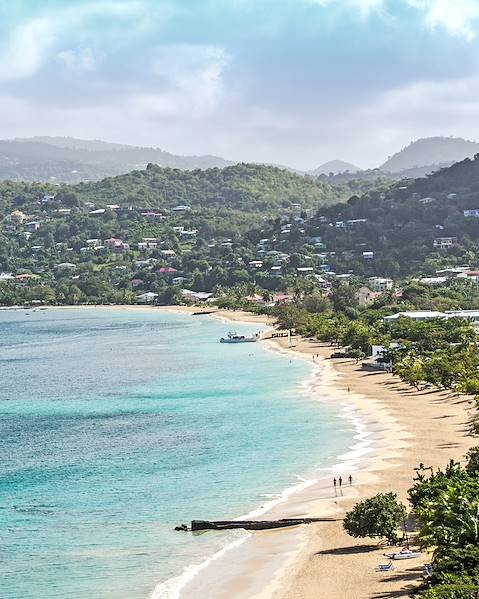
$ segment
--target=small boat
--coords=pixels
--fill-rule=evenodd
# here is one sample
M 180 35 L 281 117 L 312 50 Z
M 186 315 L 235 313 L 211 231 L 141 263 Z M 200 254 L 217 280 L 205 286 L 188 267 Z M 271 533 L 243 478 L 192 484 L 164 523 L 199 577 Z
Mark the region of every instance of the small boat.
M 251 336 L 239 335 L 235 332 L 229 332 L 227 337 L 221 337 L 219 341 L 222 343 L 228 343 L 232 344 L 237 343 L 242 343 L 255 342 L 259 340 L 260 336 L 258 333 Z
M 421 552 L 405 551 L 399 551 L 401 552 L 389 553 L 385 553 L 384 555 L 390 559 L 396 560 L 400 560 L 411 559 L 419 557 L 422 555 Z

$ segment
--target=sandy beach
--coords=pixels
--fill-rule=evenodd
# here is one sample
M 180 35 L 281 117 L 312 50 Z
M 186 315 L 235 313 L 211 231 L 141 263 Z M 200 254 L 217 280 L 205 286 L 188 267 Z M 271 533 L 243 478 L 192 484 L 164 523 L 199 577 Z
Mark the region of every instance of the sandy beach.
M 363 371 L 354 360 L 330 359 L 333 348 L 324 344 L 293 337 L 294 348 L 287 348 L 287 338 L 276 338 L 266 341 L 282 351 L 299 353 L 312 360 L 319 364 L 321 370 L 317 383 L 321 392 L 350 407 L 374 437 L 370 444 L 371 453 L 362 460 L 353 476 L 353 485 L 345 484 L 336 494 L 329 489 L 329 498 L 324 497 L 325 490 L 309 489 L 288 504 L 288 515 L 331 516 L 338 518 L 337 522 L 314 524 L 303 528 L 303 547 L 261 596 L 277 599 L 325 599 L 338 598 L 365 599 L 385 597 L 407 597 L 412 587 L 419 582 L 424 563 L 428 563 L 428 555 L 416 560 L 397 562 L 395 572 L 375 573 L 376 564 L 384 563 L 384 548 L 370 540 L 359 540 L 349 537 L 342 528 L 341 518 L 358 500 L 382 492 L 394 491 L 404 503 L 407 499 L 407 489 L 411 487 L 415 469 L 421 462 L 435 468 L 445 466 L 451 458 L 460 461 L 477 440 L 469 435 L 469 424 L 474 406 L 469 398 L 436 390 L 416 391 L 390 374 Z M 245 316 L 240 313 L 222 313 L 223 318 L 239 321 Z
M 342 416 L 355 424 L 357 432 L 351 455 L 345 455 L 330 476 L 295 492 L 267 513 L 267 518 L 296 517 L 335 517 L 337 521 L 309 525 L 294 529 L 254 533 L 239 549 L 227 554 L 182 593 L 181 598 L 228 599 L 365 599 L 395 597 L 406 598 L 412 587 L 419 582 L 424 563 L 429 562 L 429 557 L 397 562 L 395 572 L 377 573 L 374 567 L 385 562 L 384 551 L 375 541 L 352 539 L 342 529 L 342 517 L 358 500 L 382 492 L 394 491 L 404 503 L 417 466 L 421 463 L 435 468 L 445 466 L 450 459 L 462 460 L 470 447 L 479 443 L 468 432 L 474 404 L 467 398 L 435 390 L 416 391 L 389 374 L 363 371 L 354 360 L 329 359 L 334 348 L 317 342 L 294 337 L 291 349 L 286 337 L 264 339 L 272 351 L 288 352 L 310 361 L 317 367 L 309 391 L 318 397 L 318 410 L 322 401 L 334 402 Z M 258 331 L 273 328 L 274 319 L 239 311 L 217 310 L 213 316 L 229 322 L 258 323 Z M 198 309 L 193 307 L 108 306 L 109 309 L 160 310 L 191 313 Z M 332 478 L 341 474 L 343 478 L 343 488 L 333 489 Z M 349 474 L 354 478 L 351 486 L 346 480 Z

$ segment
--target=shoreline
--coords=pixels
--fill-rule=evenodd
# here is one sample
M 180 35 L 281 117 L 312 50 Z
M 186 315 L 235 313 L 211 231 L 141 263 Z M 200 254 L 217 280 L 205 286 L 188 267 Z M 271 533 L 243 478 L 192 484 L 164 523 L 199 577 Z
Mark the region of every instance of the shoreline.
M 243 517 L 256 518 L 265 512 L 270 519 L 293 517 L 342 517 L 342 501 L 360 498 L 356 483 L 360 479 L 362 483 L 375 481 L 375 470 L 383 466 L 384 458 L 379 455 L 389 443 L 392 449 L 394 444 L 387 440 L 396 437 L 401 447 L 407 434 L 385 411 L 369 406 L 367 398 L 337 387 L 337 374 L 326 359 L 325 348 L 316 343 L 312 344 L 298 337 L 294 338 L 295 348 L 287 348 L 287 338 L 266 337 L 263 341 L 269 350 L 300 359 L 312 360 L 312 354 L 322 353 L 321 358 L 314 361 L 312 376 L 304 382 L 305 392 L 319 402 L 335 406 L 340 417 L 345 419 L 355 431 L 348 448 L 329 466 L 315 469 L 313 477 L 283 490 L 282 498 L 265 511 L 262 506 L 253 513 Z M 321 524 L 276 531 L 257 532 L 232 551 L 226 551 L 211 568 L 201 568 L 202 572 L 182 587 L 179 594 L 171 597 L 189 599 L 204 596 L 210 599 L 267 599 L 281 597 L 288 585 L 288 579 L 304 560 L 310 540 L 310 534 L 314 526 L 320 532 L 325 526 Z M 274 318 L 241 312 L 220 310 L 211 315 L 226 322 L 255 323 L 262 327 L 273 328 Z M 345 480 L 351 472 L 355 483 L 351 486 L 345 484 L 340 491 L 332 489 L 332 477 L 342 475 Z M 396 457 L 397 451 L 392 451 L 390 458 Z M 217 579 L 221 571 L 221 581 Z
M 334 348 L 318 342 L 294 337 L 294 347 L 288 348 L 286 338 L 267 338 L 263 340 L 268 349 L 310 361 L 318 354 L 312 379 L 306 383 L 307 390 L 317 401 L 336 402 L 340 416 L 357 422 L 356 433 L 347 454 L 338 457 L 337 465 L 301 491 L 292 493 L 268 512 L 268 517 L 332 516 L 338 518 L 337 522 L 313 524 L 299 528 L 255 533 L 231 551 L 225 551 L 210 568 L 205 566 L 201 575 L 193 577 L 195 588 L 164 595 L 160 597 L 188 599 L 203 596 L 210 599 L 311 599 L 392 597 L 407 598 L 411 588 L 419 583 L 423 564 L 429 560 L 427 554 L 411 562 L 398 562 L 395 571 L 385 575 L 374 572 L 375 566 L 384 560 L 383 552 L 373 540 L 351 539 L 342 529 L 342 517 L 357 501 L 380 492 L 394 491 L 405 504 L 408 487 L 413 485 L 414 468 L 421 462 L 436 468 L 443 467 L 452 459 L 460 461 L 476 440 L 469 434 L 468 423 L 472 412 L 470 399 L 452 393 L 435 390 L 416 391 L 391 374 L 364 371 L 351 359 L 329 359 Z M 210 315 L 223 321 L 248 324 L 257 323 L 259 327 L 274 328 L 273 318 L 239 311 L 218 310 Z M 50 306 L 46 309 L 96 309 L 166 311 L 188 314 L 198 311 L 198 307 L 182 306 Z M 346 478 L 340 467 L 349 458 L 347 469 L 353 476 L 353 486 L 344 485 L 339 494 L 332 489 L 331 478 L 341 473 Z M 362 454 L 350 455 L 353 448 L 360 448 Z
M 301 545 L 285 556 L 282 565 L 276 568 L 272 579 L 254 599 L 327 599 L 336 598 L 368 599 L 377 596 L 407 598 L 411 589 L 420 583 L 423 566 L 431 559 L 426 555 L 412 562 L 398 562 L 396 569 L 386 577 L 375 572 L 375 567 L 384 560 L 383 551 L 374 540 L 350 538 L 342 528 L 342 517 L 356 502 L 379 492 L 394 491 L 407 506 L 407 489 L 413 485 L 414 469 L 422 462 L 435 468 L 446 466 L 450 459 L 463 461 L 466 453 L 477 442 L 469 432 L 469 422 L 474 409 L 471 399 L 450 392 L 435 390 L 416 391 L 391 374 L 365 371 L 351 359 L 329 359 L 334 348 L 322 343 L 294 337 L 294 347 L 288 348 L 286 338 L 264 339 L 271 349 L 310 360 L 313 354 L 319 354 L 320 373 L 312 384 L 311 392 L 320 400 L 342 402 L 341 411 L 358 418 L 370 443 L 370 453 L 359 458 L 351 487 L 345 487 L 340 497 L 315 496 L 314 486 L 296 496 L 285 516 L 337 516 L 340 522 L 313 524 L 300 529 Z M 231 320 L 241 322 L 242 314 L 236 312 Z M 230 314 L 222 314 L 228 321 Z

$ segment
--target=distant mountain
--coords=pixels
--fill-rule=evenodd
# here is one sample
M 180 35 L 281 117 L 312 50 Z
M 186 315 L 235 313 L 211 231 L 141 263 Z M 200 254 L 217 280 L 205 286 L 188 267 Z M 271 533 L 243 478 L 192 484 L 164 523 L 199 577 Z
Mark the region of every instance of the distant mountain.
M 392 156 L 383 164 L 379 168 L 382 172 L 397 173 L 420 168 L 426 174 L 462 160 L 467 157 L 471 157 L 479 152 L 479 143 L 460 138 L 446 137 L 432 137 L 425 138 L 412 142 L 406 147 Z
M 235 163 L 216 156 L 178 156 L 156 148 L 138 147 L 93 140 L 82 140 L 64 137 L 38 137 L 12 140 L 0 140 L 0 179 L 75 183 L 87 180 L 99 180 L 107 177 L 123 174 L 133 170 L 145 168 L 149 162 L 161 166 L 186 170 L 204 169 L 216 167 L 222 168 Z
M 315 169 L 308 172 L 311 176 L 328 175 L 331 173 L 338 174 L 346 172 L 356 173 L 362 170 L 353 164 L 340 160 L 332 160 L 321 165 Z
M 73 149 L 80 149 L 92 151 L 115 150 L 131 149 L 134 146 L 103 141 L 101 140 L 86 140 L 69 137 L 39 136 L 35 136 L 30 138 L 16 138 L 12 141 L 29 142 L 33 142 L 44 143 L 55 147 Z

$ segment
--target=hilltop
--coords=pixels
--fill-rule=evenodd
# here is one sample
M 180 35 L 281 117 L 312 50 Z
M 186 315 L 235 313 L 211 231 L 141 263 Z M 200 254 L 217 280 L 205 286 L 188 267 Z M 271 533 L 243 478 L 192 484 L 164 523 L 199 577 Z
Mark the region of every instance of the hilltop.
M 360 168 L 351 163 L 340 160 L 333 160 L 325 163 L 316 168 L 308 173 L 313 176 L 325 175 L 329 175 L 330 173 L 337 174 L 346 173 L 344 172 L 352 173 L 356 173 L 362 170 Z
M 427 177 L 396 182 L 378 181 L 359 195 L 351 195 L 352 187 L 345 184 L 337 187 L 270 166 L 241 164 L 219 169 L 184 171 L 149 165 L 147 169 L 95 182 L 63 187 L 47 184 L 0 182 L 0 273 L 7 273 L 0 286 L 0 303 L 15 303 L 30 299 L 75 303 L 81 301 L 133 302 L 140 293 L 155 293 L 162 303 L 172 303 L 182 287 L 204 292 L 234 287 L 282 292 L 304 289 L 329 290 L 340 275 L 357 283 L 376 275 L 402 281 L 412 276 L 435 275 L 437 270 L 467 265 L 476 270 L 479 263 L 479 160 L 467 159 Z
M 428 167 L 430 172 L 434 171 L 441 167 L 448 166 L 455 162 L 460 161 L 467 157 L 471 157 L 479 151 L 479 143 L 460 138 L 448 137 L 430 137 L 411 142 L 408 146 L 404 148 L 392 156 L 378 168 L 385 173 L 398 173 L 412 169 Z
M 136 147 L 119 144 L 114 144 L 96 140 L 80 140 L 72 138 L 44 137 L 10 140 L 0 140 L 0 179 L 75 183 L 86 180 L 99 180 L 107 177 L 126 173 L 135 169 L 144 168 L 149 162 L 167 167 L 183 169 L 202 169 L 227 166 L 234 163 L 218 157 L 206 155 L 200 156 L 178 156 L 157 148 Z
M 186 204 L 190 206 L 207 208 L 218 207 L 244 211 L 245 215 L 250 212 L 274 213 L 299 202 L 303 209 L 315 207 L 319 204 L 334 203 L 343 197 L 339 188 L 317 181 L 310 177 L 302 177 L 290 171 L 271 166 L 254 164 L 239 164 L 223 168 L 212 168 L 204 170 L 183 171 L 179 169 L 163 168 L 150 163 L 145 170 L 137 171 L 96 182 L 79 184 L 73 188 L 86 200 L 94 201 L 98 204 L 114 203 L 122 205 L 138 205 L 157 208 L 170 208 L 177 204 Z

